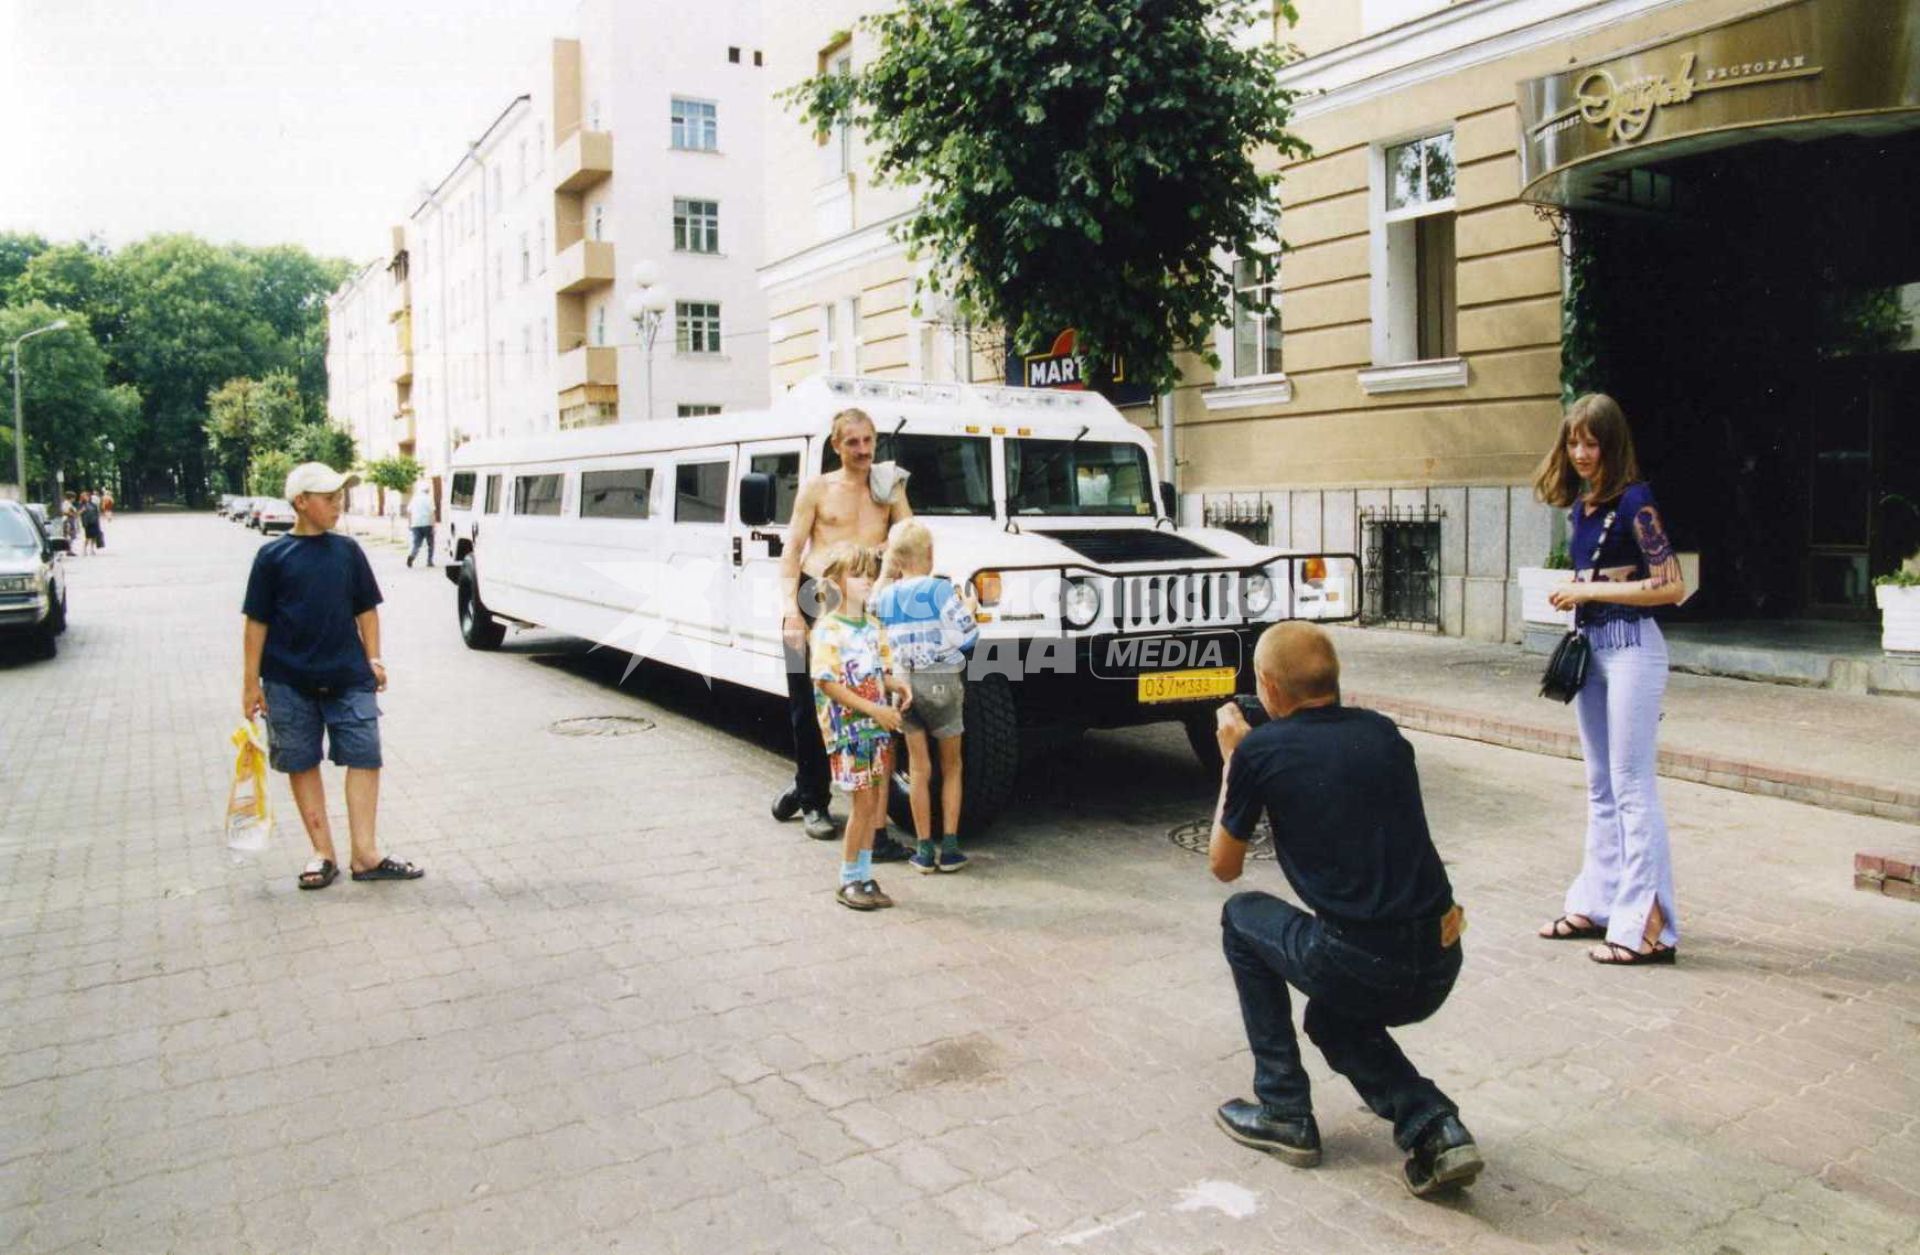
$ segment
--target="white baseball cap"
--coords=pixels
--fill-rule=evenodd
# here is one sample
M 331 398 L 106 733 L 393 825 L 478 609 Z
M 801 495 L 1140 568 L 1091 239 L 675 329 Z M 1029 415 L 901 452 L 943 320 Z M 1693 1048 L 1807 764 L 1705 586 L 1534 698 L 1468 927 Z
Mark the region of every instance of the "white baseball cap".
M 290 501 L 299 495 L 309 493 L 328 495 L 349 487 L 359 482 L 358 475 L 337 471 L 321 462 L 309 462 L 298 465 L 288 476 L 285 485 L 284 498 Z

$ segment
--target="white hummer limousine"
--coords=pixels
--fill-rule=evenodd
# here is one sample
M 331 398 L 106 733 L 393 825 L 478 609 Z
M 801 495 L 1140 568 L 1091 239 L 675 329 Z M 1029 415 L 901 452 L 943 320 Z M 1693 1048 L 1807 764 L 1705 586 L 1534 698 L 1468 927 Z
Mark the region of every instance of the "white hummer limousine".
M 966 827 L 977 831 L 1008 799 L 1022 748 L 1090 728 L 1182 721 L 1199 756 L 1217 763 L 1211 712 L 1228 695 L 1252 691 L 1252 642 L 1266 625 L 1285 618 L 1344 620 L 1358 616 L 1357 558 L 1350 554 L 1289 553 L 1257 545 L 1231 531 L 1177 527 L 1171 487 L 1156 480 L 1152 439 L 1094 393 L 817 376 L 793 388 L 768 411 L 596 427 L 525 439 L 467 443 L 454 453 L 447 516 L 460 631 L 471 648 L 496 648 L 509 624 L 550 628 L 724 681 L 785 695 L 779 565 L 800 480 L 839 465 L 827 437 L 835 413 L 858 406 L 876 422 L 877 458 L 907 472 L 909 505 L 934 533 L 936 571 L 975 591 L 981 626 L 966 685 Z

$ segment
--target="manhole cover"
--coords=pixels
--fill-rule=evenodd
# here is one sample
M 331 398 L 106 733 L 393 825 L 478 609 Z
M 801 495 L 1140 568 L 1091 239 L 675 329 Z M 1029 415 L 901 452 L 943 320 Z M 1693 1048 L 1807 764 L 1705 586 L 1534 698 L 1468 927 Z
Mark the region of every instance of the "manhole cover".
M 1173 843 L 1191 852 L 1204 854 L 1208 852 L 1211 840 L 1212 822 L 1211 818 L 1177 825 L 1167 834 Z M 1257 824 L 1253 838 L 1249 843 L 1247 858 L 1258 860 L 1275 858 L 1269 821 L 1262 819 Z
M 629 735 L 650 730 L 655 726 L 651 720 L 635 716 L 591 716 L 563 719 L 551 725 L 549 731 L 556 735 L 575 737 L 613 737 Z

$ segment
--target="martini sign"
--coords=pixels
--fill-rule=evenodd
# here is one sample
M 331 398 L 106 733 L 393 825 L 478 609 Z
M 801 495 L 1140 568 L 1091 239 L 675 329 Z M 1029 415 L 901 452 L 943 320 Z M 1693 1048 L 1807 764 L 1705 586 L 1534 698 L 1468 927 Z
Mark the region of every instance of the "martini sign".
M 1031 388 L 1066 390 L 1087 390 L 1090 385 L 1084 375 L 1082 360 L 1077 354 L 1077 331 L 1070 328 L 1059 333 L 1048 348 L 1040 352 L 1014 356 L 1010 354 L 1008 383 Z M 1124 360 L 1115 356 L 1111 362 L 1111 382 L 1100 390 L 1117 405 L 1142 404 L 1151 398 L 1147 390 L 1127 383 Z

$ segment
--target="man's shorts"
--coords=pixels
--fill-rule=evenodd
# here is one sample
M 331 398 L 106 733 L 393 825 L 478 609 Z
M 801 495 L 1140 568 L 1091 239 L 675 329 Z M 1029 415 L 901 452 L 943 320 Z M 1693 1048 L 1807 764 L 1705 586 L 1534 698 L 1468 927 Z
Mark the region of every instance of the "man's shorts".
M 312 770 L 321 763 L 323 730 L 331 761 L 341 767 L 375 769 L 383 766 L 378 721 L 380 713 L 373 688 L 335 690 L 328 696 L 312 696 L 279 681 L 263 680 L 269 735 L 269 764 L 274 770 L 291 774 Z
M 851 795 L 885 783 L 891 770 L 893 740 L 888 738 L 871 742 L 861 741 L 846 749 L 832 752 L 828 756 L 832 785 L 838 792 Z
M 964 670 L 930 670 L 907 673 L 913 701 L 903 713 L 907 730 L 926 732 L 936 738 L 958 737 L 963 733 Z

